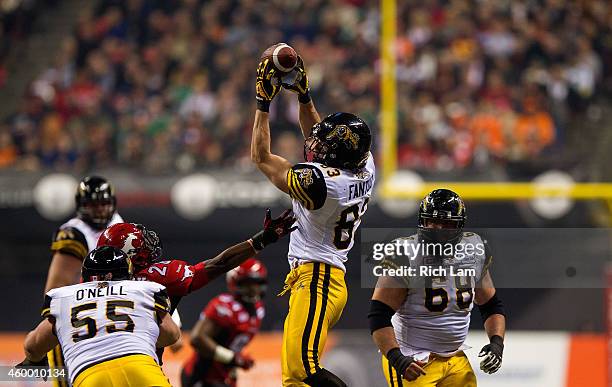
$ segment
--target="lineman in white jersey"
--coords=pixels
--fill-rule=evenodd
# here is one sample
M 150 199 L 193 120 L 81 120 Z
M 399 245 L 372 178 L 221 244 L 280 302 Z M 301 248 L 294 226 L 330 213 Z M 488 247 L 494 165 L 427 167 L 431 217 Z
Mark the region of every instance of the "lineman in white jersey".
M 99 237 L 106 227 L 123 222 L 122 218 L 117 212 L 117 201 L 112 184 L 103 177 L 95 176 L 87 176 L 79 184 L 75 195 L 76 207 L 76 216 L 60 226 L 54 234 L 50 248 L 53 254 L 52 260 L 49 269 L 45 288 L 45 292 L 54 288 L 77 283 L 80 276 L 82 262 L 89 252 L 95 248 Z
M 87 254 L 96 247 L 99 236 L 107 226 L 123 222 L 123 218 L 116 212 L 117 204 L 114 189 L 111 183 L 103 177 L 95 176 L 86 176 L 79 184 L 75 195 L 76 207 L 76 216 L 60 226 L 53 235 L 52 242 L 50 248 L 53 254 L 49 268 L 44 292 L 60 287 L 78 283 L 80 276 L 82 263 Z M 64 366 L 64 360 L 59 346 L 48 353 L 48 361 L 50 365 L 60 367 Z M 57 387 L 64 387 L 67 383 L 58 381 L 53 384 Z
M 476 387 L 476 378 L 469 362 L 463 352 L 470 322 L 470 315 L 474 302 L 479 307 L 490 342 L 479 354 L 484 357 L 480 365 L 483 372 L 494 373 L 500 368 L 503 352 L 503 339 L 505 332 L 505 313 L 501 302 L 498 298 L 488 269 L 491 261 L 486 243 L 478 234 L 462 231 L 466 216 L 464 203 L 456 193 L 445 189 L 437 189 L 424 198 L 419 209 L 419 231 L 416 235 L 396 240 L 394 244 L 406 246 L 406 251 L 419 252 L 409 257 L 393 257 L 385 262 L 388 267 L 401 264 L 411 267 L 416 275 L 401 278 L 386 276 L 380 277 L 373 295 L 369 317 L 373 339 L 382 353 L 383 370 L 390 387 L 412 386 L 425 387 Z M 427 273 L 420 272 L 422 268 L 427 269 Z
M 333 387 L 347 385 L 335 375 L 321 367 L 319 361 L 325 345 L 328 331 L 339 319 L 347 301 L 347 290 L 344 278 L 347 255 L 354 243 L 354 235 L 366 210 L 375 180 L 374 158 L 370 152 L 371 140 L 370 129 L 364 121 L 351 113 L 334 113 L 321 120 L 309 94 L 308 80 L 302 59 L 298 57 L 296 80 L 293 84 L 282 83 L 282 87 L 298 93 L 300 127 L 304 136 L 304 157 L 306 162 L 294 165 L 270 151 L 271 144 L 268 109 L 271 101 L 281 88 L 280 79 L 269 59 L 265 59 L 259 64 L 256 85 L 257 109 L 255 115 L 251 147 L 251 159 L 276 187 L 290 195 L 293 200 L 293 210 L 297 219 L 297 229 L 291 236 L 288 256 L 291 269 L 285 283 L 285 291 L 291 291 L 288 314 L 285 320 L 281 360 L 283 386 L 302 386 Z
M 164 285 L 146 281 L 132 281 L 132 265 L 126 254 L 113 247 L 105 246 L 93 250 L 84 261 L 82 270 L 84 283 L 57 288 L 47 292 L 42 312 L 43 320 L 36 329 L 29 333 L 25 342 L 26 364 L 34 364 L 42 359 L 48 350 L 59 343 L 64 351 L 70 384 L 76 387 L 97 386 L 171 386 L 158 363 L 156 348 L 170 345 L 179 339 L 180 331 L 169 315 L 170 306 Z

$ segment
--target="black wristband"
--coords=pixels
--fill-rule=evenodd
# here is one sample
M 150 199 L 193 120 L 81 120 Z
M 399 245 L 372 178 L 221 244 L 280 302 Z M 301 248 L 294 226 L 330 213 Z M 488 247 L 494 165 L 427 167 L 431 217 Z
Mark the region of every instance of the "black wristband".
M 299 103 L 304 104 L 311 102 L 310 91 L 308 90 L 307 89 L 306 93 L 298 95 L 298 99 Z
M 262 99 L 256 98 L 257 108 L 259 110 L 263 112 L 269 112 L 270 101 L 267 101 Z
M 411 356 L 406 356 L 402 354 L 400 349 L 396 347 L 392 349 L 387 352 L 386 357 L 392 367 L 397 370 L 397 371 L 402 377 L 406 370 L 415 359 Z
M 490 343 L 499 345 L 500 346 L 503 348 L 504 345 L 503 344 L 504 341 L 502 337 L 498 335 L 495 335 L 490 338 Z

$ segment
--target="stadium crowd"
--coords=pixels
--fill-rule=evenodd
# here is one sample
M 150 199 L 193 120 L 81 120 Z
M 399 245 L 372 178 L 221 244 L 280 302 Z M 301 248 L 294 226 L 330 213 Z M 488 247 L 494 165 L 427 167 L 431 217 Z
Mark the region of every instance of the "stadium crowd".
M 338 110 L 357 112 L 376 130 L 379 98 L 379 13 L 377 1 L 351 0 L 317 0 L 297 1 L 215 0 L 207 1 L 101 0 L 93 12 L 83 12 L 72 36 L 66 38 L 53 63 L 32 84 L 22 100 L 21 109 L 0 125 L 0 168 L 80 170 L 121 165 L 152 173 L 186 172 L 200 167 L 227 166 L 250 168 L 249 149 L 254 101 L 254 79 L 258 56 L 270 44 L 283 40 L 294 46 L 306 62 L 315 103 L 323 114 Z M 454 1 L 398 2 L 398 31 L 399 159 L 400 166 L 422 170 L 443 171 L 529 160 L 562 149 L 564 134 L 574 116 L 583 114 L 595 96 L 604 90 L 612 61 L 612 6 L 605 1 L 575 2 L 543 1 Z M 297 108 L 293 94 L 285 93 L 271 108 L 275 151 L 292 160 L 301 158 L 301 141 L 297 127 Z
M 55 6 L 59 0 L 12 0 L 0 2 L 0 91 L 4 86 L 8 76 L 8 69 L 9 55 L 11 48 L 24 43 L 32 32 L 33 25 L 39 14 Z

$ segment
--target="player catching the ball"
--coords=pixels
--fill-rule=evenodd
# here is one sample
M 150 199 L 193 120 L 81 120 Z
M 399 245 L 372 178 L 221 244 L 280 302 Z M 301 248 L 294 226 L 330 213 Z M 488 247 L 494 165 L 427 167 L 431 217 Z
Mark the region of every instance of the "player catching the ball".
M 366 123 L 357 116 L 347 113 L 335 113 L 321 120 L 309 94 L 308 80 L 302 59 L 298 57 L 295 69 L 298 75 L 294 84 L 281 83 L 281 73 L 274 62 L 284 63 L 284 56 L 276 59 L 265 54 L 257 70 L 256 92 L 257 108 L 255 115 L 251 147 L 251 159 L 276 187 L 291 196 L 298 229 L 290 235 L 288 258 L 291 270 L 285 282 L 285 291 L 290 291 L 289 309 L 284 326 L 282 353 L 282 386 L 347 386 L 344 382 L 331 372 L 321 367 L 319 362 L 326 342 L 328 329 L 338 322 L 347 300 L 347 289 L 344 278 L 347 255 L 354 242 L 353 236 L 367 208 L 375 177 L 374 161 L 370 152 L 371 138 L 370 130 Z M 270 151 L 271 143 L 268 108 L 282 87 L 298 93 L 300 126 L 304 137 L 304 162 L 295 165 Z

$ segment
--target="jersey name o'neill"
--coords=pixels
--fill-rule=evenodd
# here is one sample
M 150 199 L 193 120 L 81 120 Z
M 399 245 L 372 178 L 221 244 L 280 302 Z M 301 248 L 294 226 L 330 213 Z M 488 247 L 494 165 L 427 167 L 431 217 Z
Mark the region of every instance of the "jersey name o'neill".
M 84 368 L 105 361 L 132 354 L 148 355 L 159 362 L 156 352 L 156 344 L 159 333 L 156 311 L 168 313 L 170 308 L 170 302 L 163 285 L 151 282 L 124 280 L 126 281 L 95 281 L 57 288 L 47 291 L 41 317 L 50 319 L 54 324 L 55 333 L 60 343 L 71 383 Z

